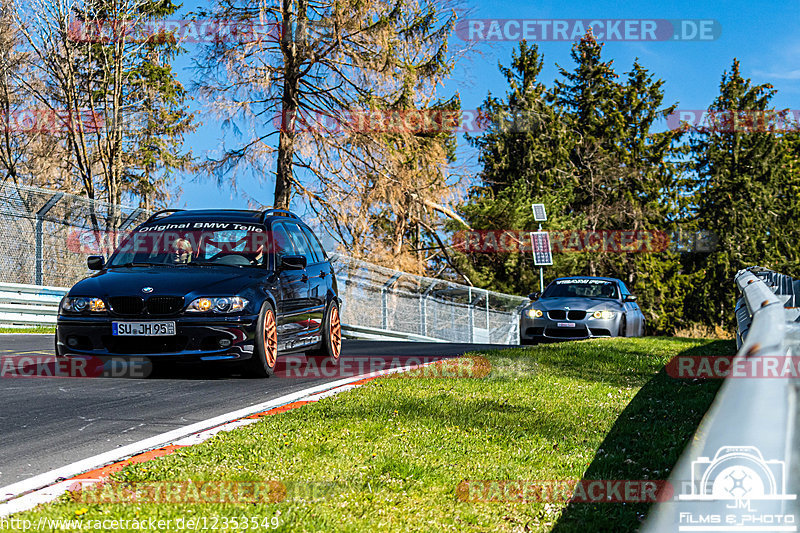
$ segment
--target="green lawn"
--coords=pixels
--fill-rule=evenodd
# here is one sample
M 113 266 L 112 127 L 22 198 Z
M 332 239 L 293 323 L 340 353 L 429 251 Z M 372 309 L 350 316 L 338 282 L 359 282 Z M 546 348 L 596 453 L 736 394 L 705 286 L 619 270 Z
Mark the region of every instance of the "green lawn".
M 663 365 L 676 355 L 733 354 L 734 342 L 695 339 L 633 338 L 562 343 L 482 353 L 493 364 L 489 377 L 477 379 L 383 378 L 353 390 L 215 437 L 205 443 L 147 463 L 129 466 L 113 478 L 118 482 L 273 480 L 286 487 L 285 499 L 277 503 L 216 503 L 194 504 L 154 503 L 91 503 L 69 496 L 25 514 L 21 518 L 148 519 L 251 517 L 273 518 L 283 531 L 626 531 L 637 528 L 648 504 L 588 504 L 471 502 L 458 500 L 455 488 L 464 480 L 665 479 L 713 399 L 720 381 L 675 381 L 663 372 Z
M 6 327 L 4 326 L 0 326 L 0 333 L 25 333 L 48 334 L 55 334 L 55 326 L 44 326 L 24 327 L 10 326 Z

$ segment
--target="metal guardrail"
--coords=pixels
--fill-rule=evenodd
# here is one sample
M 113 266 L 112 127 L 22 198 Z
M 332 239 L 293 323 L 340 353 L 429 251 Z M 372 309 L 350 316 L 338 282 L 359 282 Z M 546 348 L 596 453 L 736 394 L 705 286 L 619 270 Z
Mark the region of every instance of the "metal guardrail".
M 676 494 L 672 500 L 655 504 L 642 532 L 706 531 L 796 531 L 800 517 L 797 496 L 800 492 L 800 435 L 797 431 L 800 377 L 733 377 L 729 375 L 697 430 L 691 443 L 682 454 L 669 479 Z M 800 312 L 795 305 L 800 299 L 800 281 L 758 266 L 738 272 L 734 282 L 742 295 L 736 306 L 738 352 L 730 367 L 735 368 L 738 363 L 754 368 L 772 361 L 790 361 L 796 369 L 798 361 L 784 358 L 800 356 Z

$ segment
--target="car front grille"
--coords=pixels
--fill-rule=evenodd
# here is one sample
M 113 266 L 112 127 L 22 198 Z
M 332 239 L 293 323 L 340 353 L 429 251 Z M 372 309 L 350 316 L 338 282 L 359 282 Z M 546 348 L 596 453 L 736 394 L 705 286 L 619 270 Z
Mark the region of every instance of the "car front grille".
M 132 316 L 139 315 L 143 312 L 144 306 L 144 302 L 141 297 L 131 296 L 120 296 L 116 297 L 110 297 L 110 303 L 111 309 L 115 314 Z
M 566 310 L 552 310 L 548 312 L 548 317 L 552 320 L 562 320 L 566 319 L 573 320 L 580 320 L 584 319 L 586 315 L 586 311 L 582 311 L 572 310 L 567 312 Z
M 146 303 L 146 307 L 149 314 L 154 315 L 169 315 L 178 313 L 182 309 L 184 301 L 184 297 L 162 296 L 153 296 L 148 299 Z
M 184 297 L 166 296 L 152 296 L 145 302 L 141 297 L 135 296 L 118 296 L 110 298 L 110 303 L 111 309 L 115 314 L 123 316 L 136 316 L 153 315 L 153 316 L 178 314 L 183 307 L 184 301 Z

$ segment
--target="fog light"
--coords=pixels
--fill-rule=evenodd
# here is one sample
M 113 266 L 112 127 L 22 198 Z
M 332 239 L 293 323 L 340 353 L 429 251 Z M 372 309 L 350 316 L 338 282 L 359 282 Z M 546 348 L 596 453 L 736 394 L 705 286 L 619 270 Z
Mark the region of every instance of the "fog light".
M 232 342 L 230 339 L 225 338 L 219 340 L 219 346 L 222 348 L 227 348 L 231 346 Z
M 70 336 L 72 337 L 68 337 L 67 342 L 68 346 L 69 346 L 74 348 L 78 346 L 79 342 L 77 338 Z

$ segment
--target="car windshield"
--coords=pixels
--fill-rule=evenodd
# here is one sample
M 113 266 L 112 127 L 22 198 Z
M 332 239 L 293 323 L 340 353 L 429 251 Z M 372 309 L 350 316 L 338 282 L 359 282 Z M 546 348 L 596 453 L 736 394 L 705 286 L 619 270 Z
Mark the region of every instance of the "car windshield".
M 544 298 L 575 297 L 616 299 L 618 297 L 616 284 L 611 281 L 588 278 L 584 279 L 579 279 L 557 280 L 546 288 L 542 296 Z
M 108 261 L 110 267 L 149 265 L 173 266 L 196 265 L 244 266 L 258 266 L 263 264 L 269 245 L 269 237 L 265 227 L 260 225 L 224 222 L 192 221 L 188 222 L 153 224 L 139 228 L 126 237 Z

